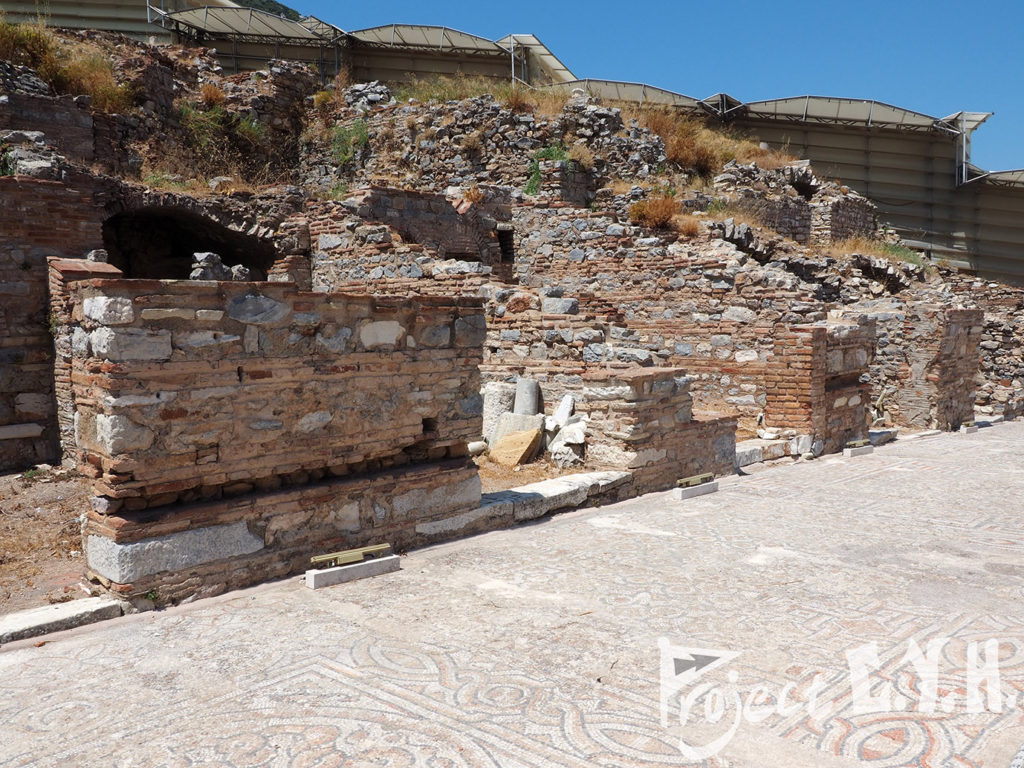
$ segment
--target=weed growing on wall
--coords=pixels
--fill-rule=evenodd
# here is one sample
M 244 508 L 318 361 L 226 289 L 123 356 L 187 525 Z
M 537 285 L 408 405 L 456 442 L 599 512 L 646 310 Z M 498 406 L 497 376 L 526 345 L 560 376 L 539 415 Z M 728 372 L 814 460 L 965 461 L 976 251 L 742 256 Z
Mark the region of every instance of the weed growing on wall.
M 367 146 L 369 139 L 367 123 L 364 119 L 359 119 L 348 125 L 337 125 L 329 131 L 329 140 L 333 157 L 339 168 L 351 165 L 361 150 Z

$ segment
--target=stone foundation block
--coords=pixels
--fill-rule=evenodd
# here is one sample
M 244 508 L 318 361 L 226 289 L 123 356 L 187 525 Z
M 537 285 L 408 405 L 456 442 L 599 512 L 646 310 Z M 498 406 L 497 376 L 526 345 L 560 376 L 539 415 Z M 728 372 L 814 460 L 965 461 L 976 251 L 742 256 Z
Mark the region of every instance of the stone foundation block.
M 672 499 L 678 501 L 705 495 L 712 493 L 717 492 L 719 488 L 717 480 L 704 484 L 682 488 L 675 488 L 672 492 Z
M 305 585 L 312 589 L 318 589 L 393 572 L 400 570 L 400 559 L 396 554 L 367 560 L 362 562 L 325 569 L 313 569 L 305 572 Z

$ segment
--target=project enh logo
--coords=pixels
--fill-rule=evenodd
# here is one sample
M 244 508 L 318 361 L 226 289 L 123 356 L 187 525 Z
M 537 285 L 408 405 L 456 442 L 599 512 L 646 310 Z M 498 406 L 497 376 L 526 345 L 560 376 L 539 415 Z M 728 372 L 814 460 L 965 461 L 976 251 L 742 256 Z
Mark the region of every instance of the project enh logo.
M 926 713 L 961 711 L 965 713 L 999 712 L 1019 706 L 1017 691 L 1004 695 L 1000 689 L 998 640 L 966 643 L 965 667 L 952 692 L 948 674 L 941 694 L 939 682 L 942 653 L 950 638 L 933 638 L 923 647 L 911 639 L 900 662 L 887 671 L 906 666 L 918 679 L 912 698 L 897 692 L 877 675 L 881 668 L 877 642 L 868 643 L 845 651 L 850 696 L 832 700 L 818 699 L 827 687 L 822 674 L 815 675 L 809 686 L 805 685 L 799 700 L 793 700 L 798 683 L 752 685 L 745 689 L 738 685 L 738 671 L 728 670 L 725 685 L 708 681 L 709 673 L 724 666 L 740 655 L 739 651 L 672 645 L 667 638 L 660 638 L 660 713 L 662 727 L 682 726 L 678 747 L 684 757 L 700 761 L 718 753 L 734 736 L 742 721 L 756 725 L 774 716 L 788 717 L 801 712 L 820 723 L 829 718 L 839 706 L 849 706 L 851 714 L 915 712 Z M 701 736 L 690 735 L 699 724 Z

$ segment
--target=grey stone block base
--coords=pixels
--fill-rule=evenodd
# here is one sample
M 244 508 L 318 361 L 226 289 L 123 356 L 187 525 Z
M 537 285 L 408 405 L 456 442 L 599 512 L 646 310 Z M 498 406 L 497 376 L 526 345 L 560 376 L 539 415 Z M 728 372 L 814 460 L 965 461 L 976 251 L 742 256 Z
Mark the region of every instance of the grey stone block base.
M 959 430 L 961 434 L 972 434 L 978 432 L 979 428 L 976 424 L 974 425 L 962 425 Z
M 396 554 L 383 557 L 366 560 L 362 562 L 325 569 L 318 570 L 314 569 L 306 571 L 305 576 L 306 586 L 312 589 L 318 589 L 400 570 L 400 559 Z
M 105 597 L 93 597 L 26 610 L 0 617 L 0 645 L 53 632 L 69 629 L 104 620 L 119 617 L 123 614 L 124 603 L 117 599 Z
M 870 445 L 851 448 L 845 448 L 843 451 L 843 457 L 854 457 L 871 454 L 875 448 Z
M 672 494 L 673 500 L 683 500 L 712 493 L 717 492 L 719 488 L 717 480 L 712 482 L 694 486 L 673 489 Z

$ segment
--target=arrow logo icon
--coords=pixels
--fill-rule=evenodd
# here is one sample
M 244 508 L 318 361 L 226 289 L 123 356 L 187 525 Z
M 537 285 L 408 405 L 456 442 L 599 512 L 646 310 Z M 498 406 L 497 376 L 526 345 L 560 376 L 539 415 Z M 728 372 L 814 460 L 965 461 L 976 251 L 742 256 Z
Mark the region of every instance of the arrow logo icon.
M 679 675 L 692 669 L 698 672 L 710 664 L 718 660 L 719 656 L 706 655 L 694 653 L 690 658 L 674 658 L 673 661 L 675 675 Z
M 674 645 L 665 637 L 659 639 L 660 659 L 660 709 L 662 724 L 667 726 L 668 720 L 669 702 L 682 691 L 696 683 L 702 675 L 727 663 L 738 656 L 739 652 L 724 650 Z

